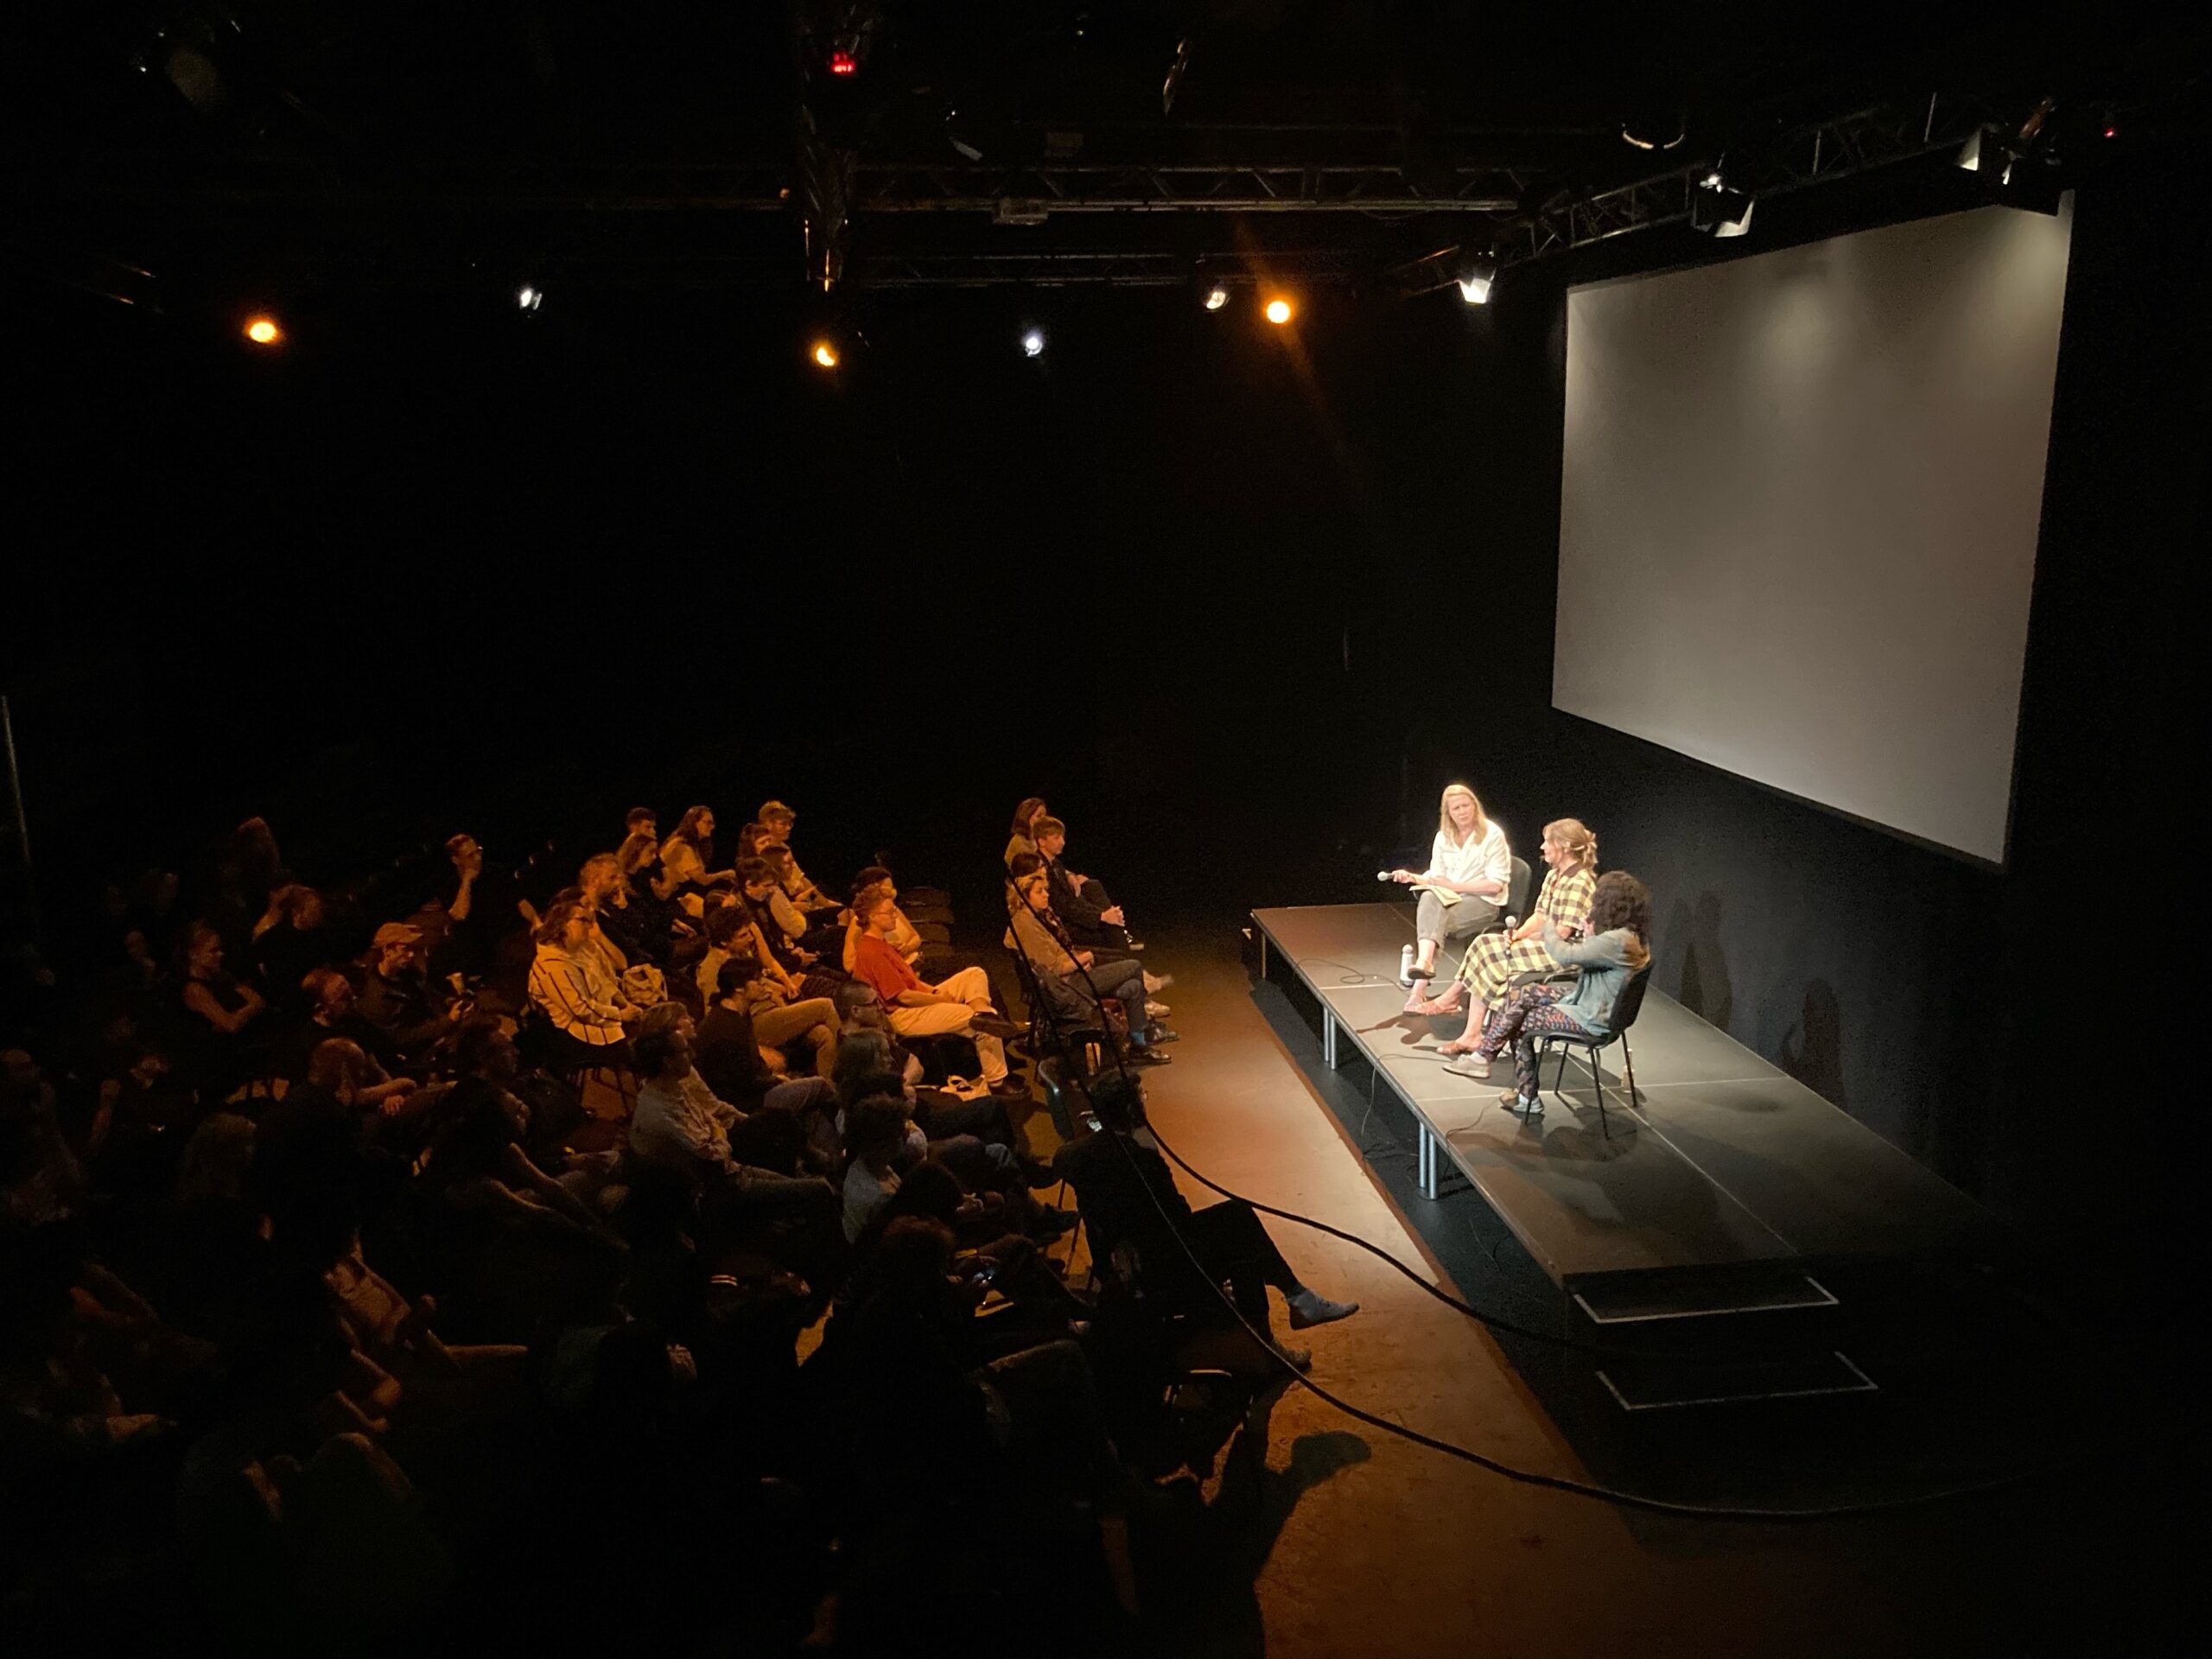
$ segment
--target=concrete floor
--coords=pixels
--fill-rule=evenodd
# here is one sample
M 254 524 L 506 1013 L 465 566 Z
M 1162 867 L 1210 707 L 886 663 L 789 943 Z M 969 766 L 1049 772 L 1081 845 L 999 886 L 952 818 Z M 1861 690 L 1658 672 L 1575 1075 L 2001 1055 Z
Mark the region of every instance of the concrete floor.
M 1469 1654 L 1851 1655 L 2036 1650 L 2077 1620 L 2090 1622 L 2103 1652 L 2166 1651 L 2157 1594 L 2171 1534 L 2142 1487 L 2085 1475 L 2009 1496 L 1834 1523 L 1764 1526 L 1657 1518 L 1514 1482 L 1352 1422 L 1301 1389 L 1290 1391 L 1265 1421 L 1266 1473 L 1249 1463 L 1208 1484 L 1218 1509 L 1238 1503 L 1243 1543 L 1215 1558 L 1228 1583 L 1160 1629 L 1155 1650 L 1311 1659 Z M 1148 965 L 1174 973 L 1175 1064 L 1147 1077 L 1154 1119 L 1179 1153 L 1225 1186 L 1283 1208 L 1321 1217 L 1442 1276 L 1435 1262 L 1323 1103 L 1305 1068 L 1319 1052 L 1268 1017 L 1240 960 L 1233 928 L 1154 939 Z M 1590 1474 L 1491 1337 L 1368 1255 L 1311 1230 L 1271 1223 L 1300 1275 L 1325 1294 L 1361 1301 L 1357 1318 L 1300 1337 L 1315 1351 L 1314 1378 L 1368 1410 L 1533 1471 L 1588 1480 Z M 2053 1400 L 2050 1448 L 2077 1445 L 2081 1413 L 2111 1402 Z M 1764 1495 L 1775 1505 L 1808 1501 L 1779 1490 Z M 1185 1179 L 1194 1205 L 1213 1197 Z

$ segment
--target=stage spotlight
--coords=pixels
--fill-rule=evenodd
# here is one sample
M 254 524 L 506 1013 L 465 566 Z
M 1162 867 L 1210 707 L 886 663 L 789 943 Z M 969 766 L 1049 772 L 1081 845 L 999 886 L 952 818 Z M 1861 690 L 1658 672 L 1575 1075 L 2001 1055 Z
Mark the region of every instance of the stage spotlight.
M 1269 323 L 1280 326 L 1288 323 L 1294 315 L 1294 307 L 1288 299 L 1278 296 L 1266 302 L 1263 314 Z
M 1221 310 L 1226 304 L 1230 296 L 1226 286 L 1217 283 L 1209 288 L 1204 298 L 1205 308 L 1210 312 Z
M 1046 339 L 1042 331 L 1033 327 L 1022 334 L 1020 343 L 1025 356 L 1033 359 L 1040 356 L 1046 346 Z
M 1692 193 L 1691 221 L 1694 229 L 1719 237 L 1738 237 L 1747 232 L 1755 204 L 1751 195 L 1727 187 L 1719 168 L 1709 172 Z
M 813 343 L 810 353 L 811 360 L 822 369 L 835 370 L 841 361 L 841 354 L 834 343 L 826 339 L 819 339 Z
M 517 289 L 516 302 L 519 309 L 525 313 L 535 313 L 539 309 L 543 296 L 542 290 L 531 284 L 524 284 Z
M 1459 269 L 1457 280 L 1463 302 L 1470 305 L 1484 305 L 1490 302 L 1497 269 L 1494 258 L 1482 257 L 1465 261 Z
M 273 317 L 264 314 L 252 316 L 244 325 L 243 332 L 246 339 L 258 346 L 273 346 L 282 343 L 284 338 L 283 329 Z
M 2010 182 L 2015 156 L 2002 128 L 1993 124 L 1977 128 L 1967 138 L 1958 155 L 1955 164 L 1963 170 L 1993 176 L 2000 185 Z

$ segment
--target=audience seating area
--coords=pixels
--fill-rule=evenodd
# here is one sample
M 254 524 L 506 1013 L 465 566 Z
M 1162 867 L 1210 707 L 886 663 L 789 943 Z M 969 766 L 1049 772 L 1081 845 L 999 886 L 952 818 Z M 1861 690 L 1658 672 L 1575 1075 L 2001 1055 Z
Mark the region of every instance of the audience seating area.
M 428 870 L 313 888 L 294 878 L 268 824 L 249 820 L 195 868 L 116 880 L 92 908 L 14 951 L 0 1022 L 1 1569 L 12 1624 L 91 1639 L 143 1631 L 244 1651 L 372 1651 L 426 1641 L 663 1637 L 744 1652 L 914 1650 L 933 1641 L 1039 1643 L 1040 1586 L 1054 1624 L 1106 1630 L 1135 1614 L 1122 1521 L 1195 1453 L 1182 1440 L 1198 1374 L 1231 1410 L 1279 1366 L 1212 1297 L 1128 1247 L 1096 1276 L 1077 1245 L 1142 1230 L 1058 1205 L 1120 1167 L 1070 1158 L 1096 1131 L 1088 1082 L 1138 1042 L 1164 1064 L 1165 1009 L 1091 995 L 1087 1020 L 1050 1007 L 1005 913 L 959 922 L 942 891 L 903 890 L 880 865 L 823 887 L 794 857 L 791 810 L 770 802 L 729 842 L 702 806 L 670 828 L 640 808 L 569 880 L 494 866 L 472 836 L 455 835 Z

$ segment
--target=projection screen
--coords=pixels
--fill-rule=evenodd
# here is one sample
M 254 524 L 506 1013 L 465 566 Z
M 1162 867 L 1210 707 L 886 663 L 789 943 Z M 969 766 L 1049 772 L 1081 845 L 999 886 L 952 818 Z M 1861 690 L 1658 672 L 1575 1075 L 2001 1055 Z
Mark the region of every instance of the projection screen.
M 1996 864 L 2005 860 L 2017 721 L 2070 232 L 2071 197 L 2056 217 L 1994 206 L 1684 270 L 1570 289 L 1554 706 L 1842 812 Z

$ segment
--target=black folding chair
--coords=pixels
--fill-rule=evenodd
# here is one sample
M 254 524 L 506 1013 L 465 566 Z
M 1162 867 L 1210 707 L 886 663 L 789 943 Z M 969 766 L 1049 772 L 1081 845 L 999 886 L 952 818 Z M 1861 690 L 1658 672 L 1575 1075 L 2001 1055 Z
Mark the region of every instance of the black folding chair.
M 1048 1116 L 1063 1146 L 1072 1145 L 1092 1133 L 1089 1124 L 1077 1122 L 1077 1106 L 1069 1084 L 1063 1074 L 1063 1061 L 1058 1056 L 1039 1058 L 1037 1071 Z M 1065 1262 L 1071 1270 L 1084 1235 L 1084 1222 L 1078 1207 L 1078 1222 L 1071 1236 Z M 1064 1173 L 1052 1202 L 1064 1206 L 1070 1184 Z
M 1569 1051 L 1579 1051 L 1591 1071 L 1601 1119 L 1601 1132 L 1610 1138 L 1605 1113 L 1605 1085 L 1598 1058 L 1604 1050 L 1617 1042 L 1622 1046 L 1628 1103 L 1633 1108 L 1636 1098 L 1631 1054 L 1626 1034 L 1639 1013 L 1649 978 L 1649 966 L 1631 977 L 1612 1005 L 1605 1031 L 1598 1034 L 1547 1031 L 1536 1036 L 1538 1079 L 1544 1058 L 1556 1046 L 1560 1052 L 1552 1090 L 1563 1105 L 1568 1104 L 1561 1090 Z
M 1028 1014 L 1029 1038 L 1033 1057 L 1040 1062 L 1048 1055 L 1061 1055 L 1083 1077 L 1090 1075 L 1109 1034 L 1102 1027 L 1077 1024 L 1064 1020 L 1042 988 L 1032 963 L 1018 944 L 1007 950 Z

